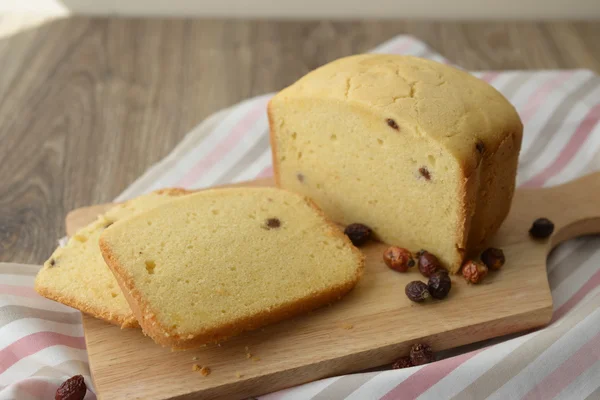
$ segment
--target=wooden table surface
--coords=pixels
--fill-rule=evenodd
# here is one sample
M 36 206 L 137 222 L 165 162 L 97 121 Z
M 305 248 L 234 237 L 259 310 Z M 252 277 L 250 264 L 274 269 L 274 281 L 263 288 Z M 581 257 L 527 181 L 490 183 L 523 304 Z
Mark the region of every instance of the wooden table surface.
M 281 89 L 310 70 L 338 57 L 363 52 L 398 34 L 412 34 L 458 64 L 470 70 L 588 68 L 600 73 L 600 24 L 596 22 L 481 22 L 477 23 L 384 21 L 352 22 L 293 22 L 94 18 L 79 17 L 52 21 L 0 38 L 0 261 L 42 263 L 64 233 L 64 216 L 68 211 L 81 206 L 110 201 L 149 167 L 166 155 L 189 130 L 213 112 L 249 97 Z

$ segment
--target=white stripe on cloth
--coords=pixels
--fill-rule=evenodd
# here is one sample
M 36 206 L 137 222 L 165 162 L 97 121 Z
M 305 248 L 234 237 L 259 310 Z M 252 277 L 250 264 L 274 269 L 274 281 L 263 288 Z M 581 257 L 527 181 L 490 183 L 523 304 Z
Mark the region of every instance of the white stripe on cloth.
M 527 133 L 523 139 L 522 148 L 522 152 L 526 153 L 539 136 L 544 134 L 541 129 L 552 115 L 556 109 L 565 99 L 568 95 L 580 88 L 582 84 L 586 83 L 592 73 L 586 70 L 574 72 L 557 72 L 551 80 L 559 80 L 563 79 L 563 74 L 570 73 L 566 80 L 559 81 L 553 88 L 543 88 L 547 90 L 535 113 L 531 115 L 529 120 L 523 122 Z
M 501 360 L 528 340 L 533 340 L 540 330 L 493 346 L 479 353 L 459 366 L 426 391 L 421 394 L 417 399 L 422 400 L 435 400 L 443 398 L 450 398 L 459 393 Z
M 573 137 L 575 132 L 583 120 L 590 111 L 597 103 L 592 102 L 592 96 L 598 96 L 597 91 L 593 91 L 575 106 L 567 118 L 563 121 L 563 125 L 560 130 L 561 133 L 553 136 L 542 153 L 525 169 L 519 169 L 518 184 L 525 182 L 547 168 L 554 163 L 564 148 Z
M 525 395 L 539 382 L 546 376 L 570 357 L 575 352 L 596 334 L 600 331 L 600 309 L 597 309 L 557 340 L 538 357 L 531 363 L 490 396 L 487 400 L 503 400 L 509 398 L 519 398 Z
M 576 238 L 562 243 L 553 250 L 547 260 L 547 269 L 548 273 L 552 272 L 555 268 L 563 264 L 564 261 L 582 246 L 586 243 L 586 238 Z
M 234 178 L 232 182 L 240 182 L 252 179 L 256 177 L 263 169 L 271 165 L 271 152 L 269 148 L 262 153 L 258 159 L 257 159 L 251 164 L 241 173 Z
M 70 324 L 34 318 L 20 318 L 5 325 L 0 328 L 0 350 L 6 347 L 20 339 L 29 335 L 39 332 L 51 332 L 63 334 L 69 336 L 76 336 L 83 337 L 83 326 L 78 324 Z
M 86 349 L 77 349 L 66 346 L 59 345 L 45 348 L 33 354 L 21 359 L 1 374 L 0 375 L 0 386 L 6 386 L 28 377 L 36 373 L 41 368 L 45 366 L 54 366 L 70 360 L 77 360 L 87 363 L 88 361 Z M 81 371 L 80 373 L 89 375 L 89 371 Z
M 579 291 L 584 284 L 588 282 L 591 277 L 598 271 L 598 263 L 600 259 L 600 249 L 597 249 L 590 258 L 575 270 L 568 278 L 563 280 L 558 286 L 552 289 L 552 296 L 554 304 L 554 310 L 556 310 L 569 300 L 573 295 Z M 566 259 L 564 265 L 567 268 L 572 267 Z
M 577 153 L 576 157 L 573 157 L 561 172 L 552 177 L 547 181 L 545 186 L 551 186 L 561 184 L 593 171 L 584 171 L 584 170 L 590 161 L 600 156 L 600 123 L 598 123 L 581 146 L 580 150 Z M 597 94 L 600 98 L 600 89 Z
M 12 305 L 27 306 L 25 307 L 35 308 L 47 311 L 61 312 L 70 313 L 80 313 L 77 310 L 44 298 L 30 298 L 17 296 L 7 295 L 0 294 L 0 307 Z
M 405 369 L 392 370 L 380 372 L 371 379 L 365 383 L 345 399 L 349 400 L 353 400 L 374 399 L 382 397 L 395 387 L 423 368 L 423 366 L 419 366 Z
M 209 168 L 205 169 L 202 175 L 196 180 L 189 187 L 194 189 L 199 188 L 209 187 L 218 182 L 220 177 L 224 175 L 242 159 L 265 134 L 268 130 L 268 121 L 267 121 L 266 113 L 258 118 L 252 126 L 248 126 L 247 130 L 241 138 L 234 145 L 230 146 L 227 153 L 225 154 Z M 266 149 L 270 151 L 268 146 Z
M 302 385 L 269 394 L 260 397 L 261 400 L 302 400 L 309 399 L 339 379 L 341 377 L 333 377 Z

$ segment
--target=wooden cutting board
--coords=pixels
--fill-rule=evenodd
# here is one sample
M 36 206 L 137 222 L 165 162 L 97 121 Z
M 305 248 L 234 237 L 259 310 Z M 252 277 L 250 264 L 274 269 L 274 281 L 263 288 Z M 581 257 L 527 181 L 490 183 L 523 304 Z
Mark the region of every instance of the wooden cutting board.
M 562 241 L 578 235 L 600 232 L 600 174 L 594 174 L 564 185 L 547 189 L 517 191 L 510 214 L 491 244 L 504 250 L 508 262 L 501 271 L 490 274 L 482 285 L 467 285 L 461 277 L 454 276 L 452 292 L 446 300 L 420 304 L 411 303 L 404 294 L 404 287 L 410 280 L 423 279 L 417 271 L 402 274 L 389 270 L 381 260 L 385 244 L 373 243 L 361 249 L 367 254 L 366 273 L 356 289 L 340 302 L 300 317 L 239 336 L 219 345 L 212 345 L 196 350 L 176 352 L 160 347 L 136 329 L 124 330 L 87 316 L 83 320 L 92 376 L 100 399 L 138 398 L 143 399 L 228 399 L 255 396 L 329 376 L 354 372 L 390 363 L 396 358 L 406 354 L 411 343 L 427 342 L 437 351 L 467 344 L 498 336 L 542 326 L 550 321 L 553 307 L 546 271 L 546 258 L 552 247 Z M 111 205 L 99 205 L 76 210 L 67 215 L 67 233 L 72 234 Z M 533 220 L 539 217 L 549 217 L 557 226 L 551 240 L 535 241 L 529 237 L 528 230 Z M 207 378 L 191 369 L 194 363 L 211 368 L 212 372 Z M 271 181 L 247 182 L 243 185 L 272 185 Z

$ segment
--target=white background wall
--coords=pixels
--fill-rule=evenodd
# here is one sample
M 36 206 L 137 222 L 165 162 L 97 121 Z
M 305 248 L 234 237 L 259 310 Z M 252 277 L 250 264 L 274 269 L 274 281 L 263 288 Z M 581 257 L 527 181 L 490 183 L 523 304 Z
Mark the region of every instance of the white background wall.
M 31 11 L 60 14 L 70 12 L 89 14 L 154 15 L 258 18 L 423 18 L 448 19 L 546 19 L 577 18 L 585 19 L 600 18 L 600 0 L 0 0 L 0 12 L 13 11 Z

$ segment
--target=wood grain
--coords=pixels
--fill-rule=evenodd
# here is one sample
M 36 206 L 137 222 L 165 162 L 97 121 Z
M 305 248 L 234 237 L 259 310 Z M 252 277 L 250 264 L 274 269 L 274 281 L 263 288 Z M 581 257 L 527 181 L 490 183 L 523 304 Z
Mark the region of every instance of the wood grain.
M 420 304 L 410 303 L 404 294 L 404 287 L 409 281 L 422 278 L 416 270 L 401 275 L 385 267 L 381 256 L 386 245 L 376 242 L 361 248 L 367 257 L 365 275 L 355 290 L 338 303 L 303 316 L 233 338 L 221 345 L 210 345 L 202 349 L 182 352 L 172 352 L 157 345 L 138 330 L 124 330 L 84 315 L 84 326 L 91 371 L 101 399 L 140 397 L 146 399 L 241 398 L 265 393 L 332 375 L 354 372 L 388 363 L 406 352 L 412 342 L 427 341 L 438 351 L 540 326 L 549 322 L 552 315 L 552 300 L 546 273 L 546 257 L 551 248 L 560 242 L 579 235 L 600 232 L 600 208 L 591 200 L 600 196 L 600 172 L 555 188 L 517 191 L 510 214 L 491 244 L 504 250 L 507 262 L 501 271 L 489 275 L 483 285 L 469 285 L 460 277 L 453 277 L 453 287 L 447 300 Z M 67 229 L 70 235 L 95 218 L 97 214 L 112 205 L 102 205 L 74 211 L 67 216 Z M 550 240 L 537 241 L 530 238 L 528 232 L 532 219 L 544 215 L 555 222 L 556 232 Z M 209 366 L 213 372 L 207 379 L 192 370 L 193 363 Z M 259 357 L 259 361 L 247 359 L 247 352 Z
M 52 21 L 0 39 L 0 214 L 0 260 L 39 264 L 49 255 L 64 232 L 63 217 L 68 211 L 81 206 L 110 201 L 148 167 L 166 155 L 190 129 L 211 113 L 249 97 L 280 89 L 315 67 L 341 56 L 365 51 L 398 34 L 413 34 L 458 64 L 471 70 L 498 69 L 584 68 L 600 71 L 600 56 L 597 39 L 600 35 L 600 25 L 594 22 L 483 22 L 479 23 L 386 21 L 331 22 L 327 21 L 298 22 L 159 19 L 89 18 L 78 17 Z

